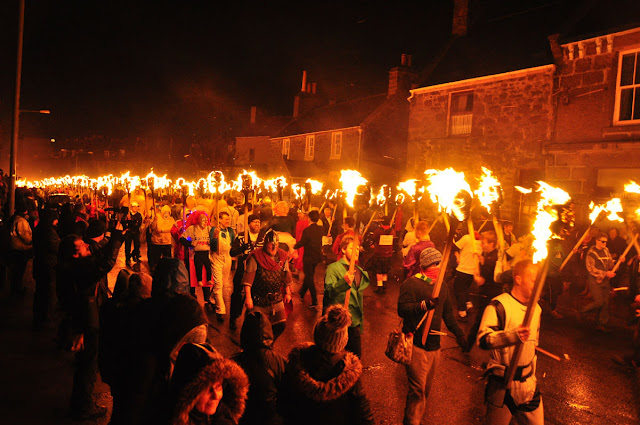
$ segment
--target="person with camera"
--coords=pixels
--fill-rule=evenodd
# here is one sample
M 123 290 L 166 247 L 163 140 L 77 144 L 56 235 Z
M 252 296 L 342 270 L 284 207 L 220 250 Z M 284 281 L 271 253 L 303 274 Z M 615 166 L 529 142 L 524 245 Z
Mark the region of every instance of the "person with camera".
M 93 419 L 104 416 L 107 412 L 106 407 L 97 406 L 93 399 L 93 392 L 97 376 L 98 337 L 99 331 L 99 309 L 97 299 L 100 282 L 114 266 L 121 246 L 124 240 L 122 223 L 118 221 L 115 226 L 107 243 L 92 252 L 89 245 L 80 236 L 72 234 L 67 236 L 61 241 L 58 254 L 58 276 L 57 280 L 59 301 L 61 306 L 70 319 L 71 331 L 70 350 L 76 353 L 76 369 L 74 375 L 70 409 L 71 417 L 77 420 Z
M 132 258 L 137 264 L 140 260 L 140 228 L 142 224 L 143 218 L 139 210 L 139 205 L 137 201 L 132 201 L 128 212 L 127 213 L 123 222 L 123 226 L 127 231 L 125 234 L 125 251 L 126 263 L 129 268 L 132 268 Z M 133 250 L 131 249 L 133 243 Z

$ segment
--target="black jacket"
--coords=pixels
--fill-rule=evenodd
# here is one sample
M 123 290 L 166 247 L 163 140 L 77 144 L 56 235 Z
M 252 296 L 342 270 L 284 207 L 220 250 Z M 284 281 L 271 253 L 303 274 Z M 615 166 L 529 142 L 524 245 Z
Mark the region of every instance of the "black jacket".
M 293 248 L 296 249 L 304 247 L 303 261 L 309 261 L 317 263 L 321 262 L 323 258 L 322 255 L 322 237 L 325 236 L 324 228 L 314 223 L 313 223 L 303 230 L 301 238 Z
M 368 399 L 364 393 L 361 382 L 362 366 L 357 356 L 348 352 L 337 354 L 326 353 L 317 346 L 310 343 L 302 343 L 290 352 L 281 390 L 278 397 L 278 405 L 285 424 L 295 424 L 322 425 L 326 424 L 341 425 L 373 424 L 373 417 Z
M 57 256 L 60 239 L 54 226 L 49 223 L 42 222 L 33 230 L 33 248 L 34 260 L 33 258 L 34 278 L 38 272 L 38 269 L 47 268 L 54 268 L 57 264 Z

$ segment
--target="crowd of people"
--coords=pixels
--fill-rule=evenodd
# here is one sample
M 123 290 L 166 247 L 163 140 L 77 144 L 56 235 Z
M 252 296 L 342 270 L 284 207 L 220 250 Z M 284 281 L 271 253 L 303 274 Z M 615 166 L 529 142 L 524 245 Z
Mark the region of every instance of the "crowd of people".
M 450 258 L 442 259 L 446 230 L 402 211 L 392 217 L 377 214 L 376 208 L 345 209 L 341 204 L 328 202 L 322 211 L 294 202 L 262 200 L 252 205 L 231 197 L 217 201 L 209 197 L 151 199 L 137 192 L 112 199 L 111 208 L 99 208 L 89 195 L 71 197 L 67 203 L 52 204 L 41 190 L 18 189 L 14 214 L 2 224 L 2 280 L 8 275 L 12 297 L 23 297 L 26 263 L 32 258 L 34 279 L 33 330 L 56 326 L 60 346 L 77 353 L 69 414 L 78 420 L 101 418 L 108 410 L 95 404 L 93 392 L 98 374 L 109 387 L 114 401 L 110 424 L 168 423 L 183 424 L 279 424 L 318 423 L 370 424 L 375 422 L 362 382 L 362 332 L 365 290 L 370 286 L 382 297 L 393 279 L 400 281 L 397 309 L 404 333 L 414 335 L 410 361 L 405 365 L 408 384 L 403 423 L 419 425 L 441 356 L 442 320 L 465 353 L 475 346 L 490 351 L 486 395 L 488 424 L 508 424 L 513 415 L 522 423 L 543 424 L 543 405 L 536 379 L 536 353 L 542 308 L 537 306 L 530 326 L 521 326 L 540 266 L 532 263 L 532 236 L 525 231 L 516 236 L 512 222 L 503 220 L 498 229 L 480 218 L 474 235 L 456 228 Z M 549 243 L 549 268 L 542 306 L 557 321 L 566 315 L 558 307 L 558 296 L 586 297 L 578 312 L 581 321 L 593 315 L 595 329 L 607 333 L 611 287 L 627 287 L 640 313 L 640 297 L 638 289 L 639 256 L 634 247 L 623 255 L 633 233 L 623 225 L 602 232 L 595 226 L 576 248 L 577 231 Z M 294 295 L 310 309 L 319 309 L 315 270 L 325 263 L 320 317 L 314 327 L 312 342 L 301 342 L 284 358 L 272 348 L 285 329 Z M 206 338 L 211 318 L 235 332 L 241 319 L 240 352 L 226 360 Z M 504 386 L 505 371 L 517 345 L 523 346 L 513 381 Z M 107 277 L 123 248 L 125 261 L 111 290 Z M 640 345 L 629 355 L 614 360 L 633 367 L 640 365 Z M 430 329 L 423 328 L 424 318 L 431 311 Z M 402 256 L 402 272 L 391 271 Z M 435 297 L 435 284 L 441 274 L 442 286 Z M 227 310 L 225 287 L 231 294 Z M 573 250 L 571 261 L 561 267 Z M 614 271 L 618 259 L 623 266 Z

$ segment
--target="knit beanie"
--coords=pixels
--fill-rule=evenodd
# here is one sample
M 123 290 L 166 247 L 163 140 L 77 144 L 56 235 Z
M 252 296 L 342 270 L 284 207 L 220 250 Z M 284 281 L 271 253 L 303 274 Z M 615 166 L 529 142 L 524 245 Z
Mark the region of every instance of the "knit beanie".
M 260 220 L 260 219 L 259 215 L 255 214 L 250 214 L 248 217 L 248 218 L 247 222 L 250 223 L 255 220 Z
M 322 316 L 316 324 L 314 330 L 314 341 L 321 349 L 329 353 L 335 354 L 343 351 L 348 341 L 348 327 L 351 322 L 348 312 L 342 305 L 332 305 L 326 311 L 325 315 Z
M 425 270 L 434 264 L 442 262 L 442 256 L 440 252 L 434 248 L 430 247 L 423 250 L 420 255 L 420 265 L 421 269 Z

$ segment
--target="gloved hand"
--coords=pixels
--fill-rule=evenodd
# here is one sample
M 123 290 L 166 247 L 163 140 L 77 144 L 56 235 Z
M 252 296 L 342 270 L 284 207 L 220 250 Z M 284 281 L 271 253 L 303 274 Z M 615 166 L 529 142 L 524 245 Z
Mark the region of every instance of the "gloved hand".
M 427 300 L 423 300 L 421 303 L 421 307 L 422 311 L 425 311 L 435 309 L 438 304 L 439 300 L 439 298 L 438 297 L 434 298 L 429 297 Z
M 251 247 L 249 243 L 244 243 L 241 247 L 243 253 L 249 253 L 251 249 Z

